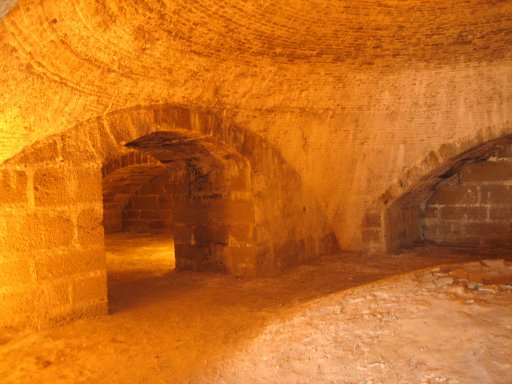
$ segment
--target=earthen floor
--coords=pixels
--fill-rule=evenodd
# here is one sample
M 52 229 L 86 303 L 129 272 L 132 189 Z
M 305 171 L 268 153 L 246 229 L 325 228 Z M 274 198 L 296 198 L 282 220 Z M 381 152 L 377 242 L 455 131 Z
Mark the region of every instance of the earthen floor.
M 216 274 L 172 270 L 172 241 L 165 237 L 148 238 L 144 236 L 118 235 L 107 240 L 109 279 L 109 315 L 75 322 L 36 332 L 0 330 L 0 383 L 334 383 L 511 383 L 512 377 L 512 293 L 493 284 L 476 289 L 455 283 L 451 273 L 458 268 L 424 270 L 435 266 L 493 258 L 504 254 L 476 254 L 468 252 L 425 247 L 390 256 L 348 253 L 327 256 L 315 263 L 299 267 L 275 277 L 248 279 Z

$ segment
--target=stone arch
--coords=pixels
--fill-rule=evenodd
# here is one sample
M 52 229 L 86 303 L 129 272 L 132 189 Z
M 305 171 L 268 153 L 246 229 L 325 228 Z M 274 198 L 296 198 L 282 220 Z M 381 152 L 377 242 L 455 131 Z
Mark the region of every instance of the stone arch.
M 489 127 L 480 131 L 472 139 L 461 142 L 445 143 L 436 150 L 431 152 L 418 164 L 408 169 L 397 181 L 390 185 L 380 197 L 366 213 L 363 224 L 363 238 L 369 249 L 376 251 L 391 251 L 412 245 L 421 240 L 421 231 L 419 227 L 419 211 L 421 206 L 433 192 L 439 183 L 471 163 L 489 157 L 493 150 L 507 142 L 512 137 L 512 126 L 509 124 L 501 127 Z
M 300 178 L 274 147 L 258 135 L 243 129 L 213 111 L 179 105 L 166 104 L 129 108 L 101 116 L 35 143 L 1 165 L 0 224 L 2 228 L 2 268 L 8 278 L 1 282 L 1 301 L 5 307 L 0 325 L 10 325 L 18 323 L 43 324 L 52 320 L 107 312 L 105 259 L 103 241 L 102 176 L 121 154 L 123 159 L 129 159 L 131 150 L 125 145 L 156 132 L 165 132 L 193 142 L 201 140 L 230 149 L 231 163 L 245 164 L 251 182 L 253 226 L 250 240 L 254 245 L 243 247 L 243 257 L 239 256 L 235 246 L 224 255 L 228 271 L 239 274 L 272 274 L 337 249 L 337 243 L 318 203 L 303 191 Z M 27 314 L 26 308 L 31 306 L 34 310 Z M 196 241 L 193 237 L 189 245 Z
M 134 151 L 115 160 L 105 167 L 105 174 L 108 170 L 118 168 L 109 175 L 121 174 L 124 182 L 132 186 L 131 190 L 126 192 L 126 200 L 120 192 L 116 196 L 120 206 L 125 204 L 131 199 L 128 224 L 135 220 L 143 223 L 156 218 L 143 213 L 150 213 L 159 205 L 162 198 L 168 211 L 168 220 L 172 222 L 175 246 L 176 265 L 178 269 L 206 270 L 232 273 L 239 275 L 256 275 L 255 220 L 253 198 L 251 184 L 250 169 L 248 161 L 230 147 L 209 136 L 168 131 L 159 131 L 147 135 L 125 145 Z M 160 183 L 164 187 L 157 196 L 147 183 L 149 178 L 156 176 L 155 172 L 159 172 L 159 176 L 167 175 Z M 141 173 L 141 165 L 137 166 L 137 158 L 145 156 L 158 163 L 150 165 L 148 174 Z M 153 194 L 142 196 L 137 200 L 135 192 L 142 188 Z M 165 221 L 165 217 L 159 217 L 151 224 Z M 159 209 L 160 213 L 167 213 L 166 209 Z M 125 216 L 123 228 L 127 228 Z M 144 229 L 151 229 L 151 225 L 146 225 Z M 137 218 L 137 209 L 142 215 Z
M 147 185 L 155 181 L 164 177 L 169 178 L 169 170 L 161 163 L 150 155 L 140 151 L 134 150 L 131 152 L 125 153 L 105 164 L 102 168 L 103 218 L 103 224 L 105 233 L 119 232 L 127 229 L 125 223 L 125 211 L 128 205 L 132 203 L 135 196 Z M 168 210 L 164 210 L 156 216 L 170 215 Z M 169 229 L 170 216 L 167 221 Z

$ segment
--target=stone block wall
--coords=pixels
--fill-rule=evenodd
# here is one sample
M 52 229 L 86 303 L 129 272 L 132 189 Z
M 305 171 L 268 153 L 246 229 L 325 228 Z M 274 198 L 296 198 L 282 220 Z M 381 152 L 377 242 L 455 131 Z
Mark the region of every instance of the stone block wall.
M 130 202 L 134 194 L 140 191 L 141 188 L 152 180 L 167 172 L 167 169 L 155 159 L 142 152 L 132 151 L 115 158 L 102 167 L 103 180 L 102 184 L 103 194 L 104 217 L 103 221 L 105 233 L 109 233 L 122 231 L 124 222 L 123 213 L 125 208 Z
M 422 239 L 422 234 L 420 222 L 420 205 L 404 205 L 402 206 L 397 206 L 396 209 L 389 209 L 385 217 L 385 226 L 388 228 L 392 227 L 393 229 L 385 232 L 387 237 L 385 243 L 388 251 L 395 250 L 404 247 L 410 247 L 418 244 Z
M 422 226 L 425 240 L 440 244 L 491 246 L 495 245 L 504 246 L 512 246 L 512 144 L 500 148 L 492 154 L 487 160 L 473 163 L 469 165 L 439 185 L 424 207 L 422 214 Z
M 54 161 L 20 166 L 4 166 L 0 171 L 0 269 L 0 326 L 24 325 L 39 326 L 47 323 L 86 315 L 107 313 L 105 262 L 103 239 L 101 195 L 101 170 L 93 163 L 75 163 Z
M 173 229 L 172 212 L 172 182 L 168 172 L 154 178 L 141 187 L 141 189 L 131 196 L 122 213 L 122 227 L 123 231 L 148 233 L 172 233 Z
M 226 271 L 238 275 L 256 275 L 256 250 L 254 242 L 255 225 L 254 218 L 254 207 L 248 166 L 242 160 L 225 162 L 222 167 L 207 168 L 189 165 L 180 173 L 174 172 L 170 181 L 172 192 L 170 196 L 171 200 L 175 245 L 176 265 L 178 269 L 210 270 L 222 272 Z
M 123 209 L 123 230 L 129 231 L 158 232 L 172 233 L 174 237 L 176 265 L 178 269 L 204 270 L 233 273 L 239 275 L 257 275 L 255 236 L 255 214 L 250 163 L 232 148 L 210 137 L 200 136 L 194 133 L 185 134 L 177 132 L 156 132 L 129 143 L 128 147 L 144 153 L 160 161 L 160 166 L 166 168 L 166 172 L 139 186 Z M 159 118 L 168 117 L 172 114 L 164 115 L 159 111 Z M 122 189 L 116 187 L 119 193 L 123 193 Z M 120 179 L 117 184 L 124 186 Z M 182 117 L 187 115 L 181 112 Z

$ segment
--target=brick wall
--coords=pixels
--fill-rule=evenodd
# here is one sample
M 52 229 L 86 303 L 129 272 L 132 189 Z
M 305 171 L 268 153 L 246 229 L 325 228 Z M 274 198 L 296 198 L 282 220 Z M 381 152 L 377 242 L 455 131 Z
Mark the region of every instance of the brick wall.
M 29 324 L 34 326 L 85 315 L 106 313 L 107 307 L 105 260 L 103 244 L 101 193 L 101 170 L 93 163 L 82 162 L 78 163 L 56 161 L 23 166 L 3 167 L 0 171 L 0 269 L 0 326 Z
M 425 240 L 440 244 L 489 246 L 496 245 L 512 245 L 512 145 L 507 145 L 497 150 L 486 160 L 470 164 L 438 186 L 433 194 L 427 202 L 422 214 L 422 227 Z
M 172 233 L 173 229 L 172 216 L 172 182 L 170 174 L 167 172 L 162 175 L 155 177 L 142 186 L 135 194 L 131 196 L 122 213 L 122 227 L 123 231 L 150 233 Z
M 106 233 L 119 232 L 123 230 L 124 220 L 123 213 L 127 205 L 131 204 L 134 195 L 140 192 L 141 188 L 160 176 L 168 173 L 167 168 L 146 154 L 137 151 L 133 151 L 122 155 L 103 166 L 102 170 L 103 178 L 103 199 L 104 215 L 103 222 Z M 138 212 L 133 212 L 132 218 L 135 219 L 139 217 Z M 138 210 L 139 200 L 135 204 Z
M 250 173 L 247 164 L 242 161 L 232 160 L 224 164 L 222 168 L 202 169 L 193 166 L 188 168 L 184 178 L 177 184 L 173 194 L 174 204 L 176 268 L 184 268 L 202 270 L 228 271 L 238 275 L 255 275 L 257 271 L 256 257 L 257 253 L 254 240 L 255 230 L 254 204 L 251 189 Z

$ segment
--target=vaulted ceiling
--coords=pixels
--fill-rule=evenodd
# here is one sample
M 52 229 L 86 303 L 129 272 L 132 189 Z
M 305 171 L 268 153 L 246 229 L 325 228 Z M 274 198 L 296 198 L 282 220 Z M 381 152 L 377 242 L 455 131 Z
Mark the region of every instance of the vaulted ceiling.
M 144 65 L 159 60 L 164 67 L 166 61 L 172 61 L 173 54 L 184 51 L 195 55 L 217 59 L 235 58 L 248 62 L 260 57 L 291 62 L 303 61 L 340 62 L 356 65 L 396 65 L 413 61 L 441 63 L 497 60 L 512 55 L 512 2 L 505 0 L 453 0 L 446 2 L 435 0 L 277 0 L 227 0 L 223 1 L 211 0 L 76 0 L 66 1 L 44 0 L 24 0 L 17 7 L 15 17 L 7 23 L 7 29 L 25 43 L 24 47 L 38 55 L 53 52 L 57 61 L 61 55 L 73 54 L 82 60 L 102 65 L 128 66 L 134 72 L 144 70 Z M 52 44 L 39 53 L 38 41 L 49 38 Z
M 411 83 L 409 79 L 385 80 L 385 86 L 377 83 L 383 74 L 419 69 L 452 68 L 485 71 L 481 65 L 508 66 L 512 59 L 512 0 L 506 0 L 312 0 L 115 0 L 3 0 L 0 14 L 6 14 L 0 22 L 0 81 L 2 88 L 0 99 L 0 160 L 17 152 L 25 145 L 99 115 L 131 106 L 164 103 L 179 103 L 234 110 L 332 110 L 336 113 L 347 109 L 368 110 L 368 105 L 350 107 L 354 101 L 368 103 L 378 109 L 387 108 L 390 102 L 384 92 L 400 92 L 400 82 Z M 252 112 L 246 112 L 244 119 L 254 121 Z M 468 84 L 475 75 L 465 75 Z M 375 90 L 384 94 L 375 99 Z M 505 71 L 501 67 L 487 72 Z M 351 74 L 363 71 L 364 75 Z

